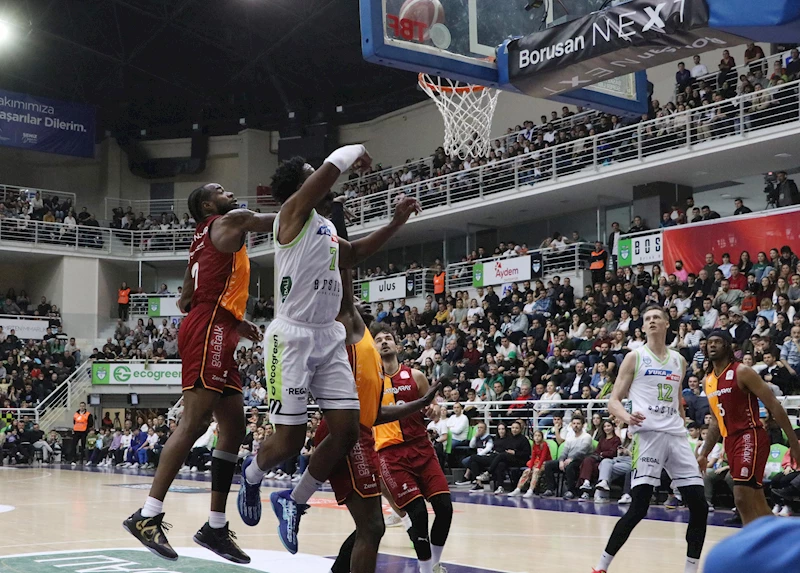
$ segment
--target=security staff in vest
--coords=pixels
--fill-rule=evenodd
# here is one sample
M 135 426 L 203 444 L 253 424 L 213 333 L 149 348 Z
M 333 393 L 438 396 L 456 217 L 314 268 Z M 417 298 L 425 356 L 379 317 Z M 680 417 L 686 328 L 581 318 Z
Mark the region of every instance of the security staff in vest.
M 608 263 L 608 253 L 603 247 L 602 241 L 595 241 L 595 250 L 591 253 L 590 262 L 590 267 L 592 279 L 592 284 L 603 283 Z
M 79 408 L 73 416 L 73 457 L 72 466 L 76 466 L 77 461 L 83 462 L 85 454 L 86 440 L 89 430 L 94 428 L 94 423 L 93 415 L 87 411 L 85 402 L 81 402 Z M 78 447 L 80 444 L 80 454 L 78 454 Z

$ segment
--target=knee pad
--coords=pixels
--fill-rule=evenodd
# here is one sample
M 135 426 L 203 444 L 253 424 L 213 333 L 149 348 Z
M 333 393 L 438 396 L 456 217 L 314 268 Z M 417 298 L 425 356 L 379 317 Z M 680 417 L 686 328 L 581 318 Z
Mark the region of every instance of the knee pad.
M 707 515 L 708 511 L 708 505 L 705 499 L 704 490 L 702 486 L 696 485 L 698 486 L 690 486 L 679 488 L 685 504 L 692 513 L 696 512 Z
M 437 518 L 441 516 L 452 516 L 453 512 L 452 500 L 450 494 L 441 494 L 432 497 L 430 501 L 432 507 Z

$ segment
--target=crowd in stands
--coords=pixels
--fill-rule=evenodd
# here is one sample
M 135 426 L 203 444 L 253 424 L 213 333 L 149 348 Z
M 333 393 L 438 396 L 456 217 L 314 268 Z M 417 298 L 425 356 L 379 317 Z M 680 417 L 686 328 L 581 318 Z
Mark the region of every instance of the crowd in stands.
M 0 314 L 43 316 L 49 317 L 49 325 L 41 340 L 20 338 L 13 328 L 5 329 L 0 325 L 0 425 L 6 424 L 17 417 L 11 409 L 35 407 L 72 373 L 81 361 L 81 353 L 76 344 L 75 338 L 69 337 L 62 326 L 58 308 L 48 302 L 46 297 L 42 297 L 38 305 L 32 303 L 24 290 L 17 294 L 13 288 L 7 291 Z
M 677 268 L 667 273 L 660 266 L 613 269 L 613 261 L 599 244 L 601 265 L 596 283 L 576 293 L 568 278 L 512 284 L 508 292 L 498 293 L 492 287 L 480 288 L 472 298 L 466 291 L 447 292 L 437 298 L 429 294 L 423 308 L 411 308 L 402 300 L 377 307 L 376 318 L 392 326 L 401 345 L 400 361 L 423 371 L 430 379 L 449 378 L 439 402 L 459 403 L 451 409 L 441 408 L 429 427 L 443 466 L 468 469 L 464 484 L 483 491 L 483 483 L 494 482 L 493 490 L 503 494 L 506 470 L 516 468 L 514 496 L 538 485 L 546 495 L 556 495 L 555 474 L 564 473 L 567 499 L 579 496 L 603 500 L 610 479 L 630 462 L 629 440 L 625 428 L 596 409 L 587 420 L 587 411 L 558 404 L 564 400 L 608 398 L 624 354 L 645 344 L 641 310 L 652 303 L 667 309 L 669 316 L 668 346 L 683 354 L 689 366 L 683 383 L 687 430 L 698 441 L 710 420 L 708 401 L 700 384 L 705 366 L 705 338 L 711 330 L 721 328 L 731 333 L 737 358 L 758 371 L 776 395 L 796 395 L 800 390 L 800 261 L 787 245 L 752 257 L 745 251 L 736 261 L 726 254 L 718 261 L 709 253 L 702 269 Z M 521 434 L 539 444 L 543 438 L 559 444 L 570 442 L 566 456 L 550 461 L 540 447 L 532 454 L 531 444 L 513 438 Z M 773 443 L 786 443 L 773 421 L 766 421 Z M 483 404 L 498 401 L 510 403 L 502 407 Z M 491 448 L 487 439 L 503 446 Z
M 10 240 L 33 241 L 56 244 L 77 244 L 82 247 L 102 248 L 103 242 L 101 233 L 93 229 L 101 226 L 93 214 L 85 207 L 77 214 L 71 199 L 45 193 L 21 189 L 18 194 L 4 194 L 0 200 L 0 220 L 14 220 L 13 225 L 4 225 L 4 237 Z M 43 227 L 37 230 L 34 224 L 37 220 L 46 223 L 59 223 L 64 225 Z

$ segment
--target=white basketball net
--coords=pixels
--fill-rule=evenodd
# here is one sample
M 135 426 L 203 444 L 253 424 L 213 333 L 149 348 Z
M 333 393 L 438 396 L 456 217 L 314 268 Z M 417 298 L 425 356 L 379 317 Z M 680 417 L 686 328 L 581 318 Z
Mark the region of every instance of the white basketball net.
M 433 78 L 427 74 L 419 74 L 419 85 L 436 104 L 444 120 L 445 135 L 443 145 L 445 152 L 451 156 L 457 156 L 461 159 L 486 157 L 490 150 L 490 133 L 493 116 L 496 108 L 499 90 L 438 77 Z

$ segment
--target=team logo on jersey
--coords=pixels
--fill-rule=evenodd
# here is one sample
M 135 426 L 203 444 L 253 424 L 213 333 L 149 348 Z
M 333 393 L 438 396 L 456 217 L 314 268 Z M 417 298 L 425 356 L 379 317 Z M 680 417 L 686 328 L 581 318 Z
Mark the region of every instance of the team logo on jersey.
M 404 370 L 400 372 L 400 378 L 402 379 L 406 379 L 410 377 L 410 375 L 408 371 Z
M 286 276 L 281 279 L 280 288 L 281 302 L 285 302 L 285 301 L 289 294 L 292 288 L 292 281 L 291 277 Z
M 642 364 L 645 366 L 650 366 L 652 365 L 652 361 L 649 356 L 644 356 L 642 359 Z
M 327 225 L 321 225 L 316 234 L 319 235 L 323 235 L 332 236 L 332 233 L 330 229 Z

